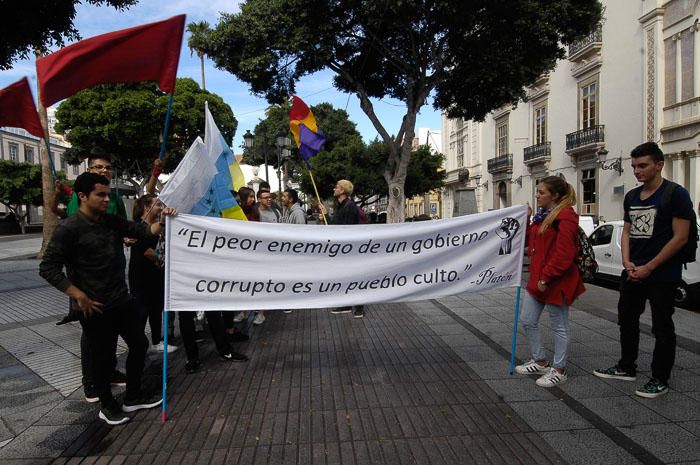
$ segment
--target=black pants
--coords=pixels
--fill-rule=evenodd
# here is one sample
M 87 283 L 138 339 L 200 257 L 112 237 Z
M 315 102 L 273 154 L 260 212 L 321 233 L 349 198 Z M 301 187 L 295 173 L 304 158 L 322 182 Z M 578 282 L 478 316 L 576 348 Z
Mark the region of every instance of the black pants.
M 94 314 L 90 318 L 81 317 L 81 324 L 88 343 L 88 349 L 92 357 L 90 368 L 95 387 L 103 407 L 115 406 L 116 402 L 111 391 L 110 380 L 113 370 L 112 364 L 118 337 L 121 336 L 128 346 L 128 354 L 126 362 L 127 379 L 126 398 L 132 398 L 139 395 L 141 388 L 141 379 L 144 367 L 145 354 L 148 344 L 136 304 L 133 299 L 129 299 L 120 304 L 105 310 L 100 314 Z
M 94 386 L 95 382 L 92 373 L 91 366 L 93 362 L 93 356 L 88 343 L 88 339 L 84 330 L 83 329 L 81 336 L 80 344 L 81 350 L 81 358 L 82 380 L 83 386 Z M 108 365 L 112 367 L 112 372 L 116 371 L 117 363 L 116 350 L 117 346 L 115 342 L 112 354 L 112 362 Z M 110 380 L 111 378 L 111 372 L 110 374 Z
M 650 302 L 652 321 L 652 332 L 655 337 L 655 344 L 652 361 L 652 376 L 667 384 L 675 360 L 676 338 L 674 324 L 672 318 L 674 311 L 674 296 L 676 283 L 668 282 L 636 282 L 628 281 L 625 273 L 623 273 L 620 288 L 620 296 L 618 306 L 618 323 L 620 327 L 621 358 L 618 364 L 619 368 L 631 373 L 636 373 L 639 341 L 639 319 L 645 308 L 646 300 Z
M 196 312 L 187 312 L 183 311 L 178 313 L 180 327 L 180 331 L 188 360 L 193 361 L 199 358 L 197 345 L 195 335 L 195 321 Z M 228 342 L 222 317 L 222 312 L 214 311 L 207 311 L 205 314 L 210 331 L 216 347 L 220 355 L 228 354 L 232 352 L 232 348 Z
M 134 293 L 134 296 L 139 306 L 140 315 L 145 329 L 146 320 L 148 321 L 151 331 L 151 341 L 154 346 L 162 341 L 162 326 L 164 301 L 162 292 L 154 292 L 150 293 L 146 292 L 144 293 Z M 169 326 L 173 324 L 172 318 L 169 318 Z M 169 335 L 173 333 L 170 331 Z

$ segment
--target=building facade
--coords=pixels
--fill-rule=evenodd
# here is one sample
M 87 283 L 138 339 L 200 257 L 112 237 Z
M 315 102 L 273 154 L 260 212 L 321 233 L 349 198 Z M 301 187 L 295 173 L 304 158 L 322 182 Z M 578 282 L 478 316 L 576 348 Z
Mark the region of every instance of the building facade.
M 559 61 L 555 69 L 527 89 L 527 98 L 514 108 L 504 107 L 491 112 L 481 124 L 480 170 L 470 167 L 468 176 L 448 172 L 448 182 L 474 188 L 479 212 L 527 202 L 534 206 L 535 189 L 539 179 L 549 175 L 562 176 L 576 188 L 578 213 L 611 220 L 622 218 L 624 193 L 638 185 L 631 169 L 629 154 L 632 148 L 645 141 L 657 141 L 666 155 L 664 176 L 686 186 L 695 202 L 699 201 L 698 168 L 698 153 L 700 138 L 700 52 L 700 35 L 698 31 L 698 0 L 614 2 L 605 0 L 604 20 L 587 38 L 569 45 L 567 58 Z M 443 134 L 458 141 L 460 127 L 478 123 L 443 119 Z M 447 149 L 448 160 L 455 158 L 455 168 L 459 161 L 459 145 Z M 478 182 L 471 180 L 480 174 Z
M 442 218 L 442 194 L 440 190 L 435 190 L 422 195 L 417 195 L 405 200 L 405 218 L 425 217 L 426 215 L 433 219 Z M 430 148 L 431 152 L 442 153 L 442 142 L 441 131 L 427 128 L 417 128 L 415 132 L 415 136 L 412 142 L 413 151 L 422 145 L 426 145 Z

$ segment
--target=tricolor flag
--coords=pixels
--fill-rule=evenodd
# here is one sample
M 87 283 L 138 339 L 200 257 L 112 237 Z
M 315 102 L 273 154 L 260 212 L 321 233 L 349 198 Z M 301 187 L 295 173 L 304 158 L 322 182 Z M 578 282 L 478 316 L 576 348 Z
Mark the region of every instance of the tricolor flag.
M 311 158 L 318 153 L 325 142 L 325 137 L 322 131 L 318 127 L 314 115 L 302 99 L 293 95 L 293 103 L 290 112 L 290 128 L 300 153 L 308 166 Z
M 99 84 L 137 82 L 147 80 L 157 81 L 162 91 L 172 94 L 174 90 L 186 15 L 179 15 L 163 21 L 151 23 L 113 32 L 82 40 L 37 60 L 37 75 L 39 82 L 41 102 L 47 107 L 84 89 Z
M 0 126 L 15 127 L 22 128 L 26 130 L 30 133 L 42 139 L 45 137 L 36 109 L 27 78 L 25 77 L 20 80 L 8 86 L 0 91 Z
M 215 165 L 217 173 L 211 181 L 209 187 L 202 197 L 196 202 L 191 212 L 193 214 L 205 216 L 215 216 L 232 219 L 247 220 L 246 216 L 234 197 L 233 190 L 237 190 L 244 185 L 243 175 L 233 153 L 221 134 L 207 106 L 205 106 L 206 121 L 205 132 L 205 142 L 208 159 Z

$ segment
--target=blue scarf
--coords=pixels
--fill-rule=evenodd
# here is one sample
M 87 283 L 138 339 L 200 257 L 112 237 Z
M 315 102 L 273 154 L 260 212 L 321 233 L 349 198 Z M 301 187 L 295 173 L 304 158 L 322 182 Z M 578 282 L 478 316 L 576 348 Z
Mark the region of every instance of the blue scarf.
M 544 208 L 540 208 L 533 218 L 533 224 L 541 224 L 543 221 L 552 210 L 552 208 L 545 210 Z

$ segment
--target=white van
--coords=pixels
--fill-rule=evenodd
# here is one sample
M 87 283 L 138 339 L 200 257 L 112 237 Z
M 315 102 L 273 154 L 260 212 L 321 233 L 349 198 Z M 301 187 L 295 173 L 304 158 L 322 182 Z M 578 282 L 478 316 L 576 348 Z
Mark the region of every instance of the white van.
M 588 236 L 592 233 L 595 227 L 595 224 L 592 216 L 579 215 L 579 225 Z
M 623 270 L 620 242 L 624 223 L 621 219 L 599 225 L 589 236 L 599 268 L 596 277 L 604 279 L 618 281 Z M 675 298 L 676 304 L 683 304 L 692 303 L 700 305 L 700 247 L 696 253 L 696 261 L 683 265 L 682 280 L 677 289 Z

